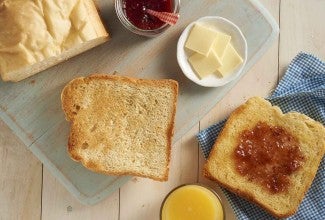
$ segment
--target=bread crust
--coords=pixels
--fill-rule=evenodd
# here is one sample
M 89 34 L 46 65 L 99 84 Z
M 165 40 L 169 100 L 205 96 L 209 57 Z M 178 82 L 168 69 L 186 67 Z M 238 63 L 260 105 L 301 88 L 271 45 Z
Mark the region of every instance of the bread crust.
M 299 205 L 303 199 L 305 194 L 311 185 L 317 171 L 317 169 L 322 159 L 325 152 L 325 138 L 324 140 L 325 129 L 323 125 L 304 115 L 296 112 L 292 112 L 284 114 L 282 113 L 281 109 L 276 106 L 272 106 L 269 102 L 259 97 L 254 97 L 249 99 L 246 103 L 238 107 L 230 116 L 218 137 L 204 166 L 203 173 L 204 176 L 216 182 L 220 185 L 232 192 L 256 204 L 277 218 L 284 218 L 293 215 L 298 209 Z M 323 139 L 319 141 L 318 151 L 319 155 L 315 158 L 311 158 L 317 163 L 316 169 L 307 172 L 305 175 L 308 179 L 308 183 L 304 185 L 304 190 L 299 195 L 295 195 L 296 197 L 297 205 L 281 212 L 271 208 L 259 198 L 250 190 L 238 188 L 238 186 L 224 179 L 217 175 L 218 171 L 215 171 L 209 166 L 214 163 L 217 157 L 216 155 L 221 153 L 218 148 L 219 147 L 224 146 L 224 141 L 229 135 L 229 131 L 231 131 L 238 120 L 245 114 L 247 115 L 249 112 L 248 108 L 253 105 L 257 105 L 260 109 L 265 108 L 269 108 L 275 118 L 279 118 L 284 121 L 287 118 L 300 120 L 307 124 L 317 127 L 315 130 L 320 130 L 320 134 L 319 137 L 323 137 Z M 243 180 L 245 178 L 237 174 L 231 174 Z M 227 158 L 222 158 L 226 161 L 233 160 L 227 156 Z M 266 114 L 264 121 L 268 121 Z M 229 168 L 235 173 L 234 168 Z M 255 187 L 260 187 L 257 183 Z M 251 122 L 256 123 L 253 119 Z M 274 119 L 272 122 L 276 123 Z M 247 126 L 254 126 L 254 124 Z M 231 145 L 229 148 L 233 149 Z M 250 115 L 246 116 L 250 118 Z M 221 169 L 224 167 L 218 167 Z
M 262 203 L 259 202 L 254 195 L 247 192 L 241 191 L 241 190 L 236 188 L 231 185 L 224 182 L 220 181 L 209 173 L 205 168 L 203 171 L 203 175 L 207 178 L 218 183 L 218 185 L 219 185 L 225 188 L 235 194 L 249 201 L 254 203 L 260 207 L 265 210 L 269 213 L 277 218 L 285 218 L 290 216 L 296 213 L 298 206 L 297 207 L 297 208 L 290 211 L 285 214 L 280 214 L 271 209 L 270 209 Z M 302 200 L 301 198 L 300 203 Z
M 87 13 L 88 11 L 89 18 L 94 27 L 95 31 L 97 34 L 97 36 L 106 36 L 109 40 L 110 36 L 110 35 L 108 31 L 107 32 L 107 28 L 102 20 L 102 19 L 99 14 L 100 11 L 95 1 L 91 0 L 92 1 L 86 0 L 85 2 Z
M 94 47 L 107 41 L 111 38 L 105 28 L 94 2 L 91 0 L 69 1 L 47 0 L 39 2 L 31 0 L 17 0 L 13 1 L 6 1 L 0 7 L 0 27 L 5 30 L 0 33 L 0 40 L 1 42 L 0 49 L 6 53 L 0 53 L 0 75 L 3 81 L 8 81 L 17 82 L 29 77 Z M 61 4 L 66 4 L 68 9 L 61 12 L 66 13 L 65 16 L 55 16 L 56 11 Z M 73 17 L 73 12 L 80 12 L 80 15 Z M 74 22 L 78 23 L 77 28 L 74 28 Z M 74 37 L 83 34 L 83 38 Z M 87 26 L 87 31 L 82 30 Z M 78 25 L 84 21 L 84 25 Z M 61 24 L 66 24 L 63 28 Z M 68 31 L 61 31 L 65 29 Z M 63 23 L 60 19 L 64 20 Z
M 178 91 L 178 85 L 177 81 L 169 79 L 157 80 L 137 79 L 137 78 L 122 76 L 113 75 L 105 74 L 95 73 L 85 77 L 81 77 L 74 79 L 67 84 L 62 91 L 61 98 L 62 108 L 66 116 L 66 120 L 72 123 L 71 127 L 73 127 L 74 120 L 74 116 L 71 112 L 70 106 L 72 106 L 73 100 L 70 99 L 69 95 L 71 87 L 79 84 L 88 83 L 93 80 L 108 80 L 113 81 L 117 83 L 120 81 L 137 85 L 143 85 L 154 86 L 158 88 L 162 88 L 170 86 L 172 87 L 173 92 L 175 100 L 173 102 L 171 119 L 168 125 L 167 133 L 167 137 L 168 137 L 166 150 L 167 158 L 167 164 L 166 171 L 163 177 L 160 178 L 156 176 L 150 175 L 143 175 L 137 172 L 117 172 L 99 169 L 95 163 L 90 163 L 88 162 L 78 154 L 77 154 L 75 150 L 76 146 L 73 144 L 74 134 L 70 133 L 68 143 L 68 152 L 71 158 L 76 161 L 81 163 L 87 168 L 95 172 L 102 173 L 108 175 L 131 175 L 149 178 L 159 181 L 168 181 L 169 168 L 171 153 L 172 138 L 174 133 L 174 127 L 177 103 Z

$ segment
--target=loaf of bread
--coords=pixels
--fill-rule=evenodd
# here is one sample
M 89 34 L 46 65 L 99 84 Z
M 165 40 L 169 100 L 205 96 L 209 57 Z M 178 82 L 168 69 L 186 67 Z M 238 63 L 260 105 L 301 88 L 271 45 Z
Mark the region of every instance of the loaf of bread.
M 292 112 L 283 114 L 279 107 L 273 106 L 267 101 L 262 98 L 254 97 L 249 99 L 246 103 L 237 108 L 230 116 L 216 141 L 204 167 L 204 175 L 229 190 L 257 204 L 276 217 L 280 218 L 292 215 L 296 212 L 306 192 L 309 188 L 316 174 L 319 165 L 325 153 L 325 129 L 323 125 L 304 115 L 296 112 Z
M 98 45 L 108 40 L 109 36 L 103 25 L 92 0 L 44 0 L 40 1 L 30 0 L 0 0 L 0 75 L 4 81 L 12 81 L 17 82 L 35 74 L 71 57 Z
M 173 80 L 148 80 L 101 74 L 95 74 L 87 77 L 74 79 L 66 85 L 61 96 L 63 109 L 67 120 L 71 122 L 71 128 L 68 143 L 68 150 L 72 159 L 79 161 L 87 168 L 94 171 L 110 175 L 131 175 L 145 177 L 165 182 L 168 178 L 171 147 L 178 90 L 178 83 Z

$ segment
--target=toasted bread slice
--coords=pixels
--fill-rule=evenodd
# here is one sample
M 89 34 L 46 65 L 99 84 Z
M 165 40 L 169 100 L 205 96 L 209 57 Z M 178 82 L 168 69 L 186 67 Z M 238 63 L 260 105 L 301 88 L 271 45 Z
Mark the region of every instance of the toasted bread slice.
M 237 194 L 259 205 L 276 217 L 286 217 L 294 214 L 297 210 L 306 192 L 310 186 L 316 174 L 319 165 L 324 155 L 325 149 L 325 129 L 323 125 L 304 115 L 296 112 L 292 112 L 285 114 L 277 107 L 272 105 L 267 101 L 262 98 L 254 97 L 249 99 L 246 103 L 237 108 L 230 116 L 223 129 L 217 139 L 209 156 L 204 168 L 204 175 L 212 180 L 214 180 L 224 187 Z M 303 159 L 300 167 L 292 173 L 287 175 L 288 181 L 287 189 L 277 192 L 273 192 L 264 186 L 249 175 L 244 175 L 238 171 L 238 165 L 235 155 L 235 151 L 239 145 L 239 140 L 242 136 L 243 132 L 252 130 L 259 123 L 264 123 L 271 127 L 276 127 L 293 136 L 293 139 L 297 141 L 299 150 L 302 155 Z M 264 170 L 269 169 L 267 160 L 257 166 L 266 166 Z M 277 160 L 276 164 L 281 163 Z
M 68 151 L 73 159 L 80 162 L 87 168 L 96 172 L 115 175 L 130 175 L 146 177 L 165 182 L 168 178 L 171 147 L 178 90 L 178 83 L 173 80 L 147 80 L 101 74 L 95 74 L 87 77 L 74 79 L 66 85 L 61 96 L 63 109 L 67 120 L 72 122 L 68 144 Z

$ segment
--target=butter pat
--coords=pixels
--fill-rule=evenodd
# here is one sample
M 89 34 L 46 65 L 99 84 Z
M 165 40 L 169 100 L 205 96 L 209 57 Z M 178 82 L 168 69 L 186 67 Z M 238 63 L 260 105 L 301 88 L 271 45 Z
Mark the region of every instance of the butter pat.
M 213 45 L 213 50 L 215 51 L 219 58 L 222 58 L 226 49 L 228 44 L 229 44 L 231 40 L 231 36 L 228 35 L 220 32 L 218 32 L 216 39 Z
M 207 57 L 198 53 L 194 53 L 188 60 L 192 67 L 195 71 L 200 79 L 204 78 L 205 77 L 210 74 L 214 73 L 218 68 L 219 67 L 221 67 L 221 61 L 215 52 L 212 50 Z
M 188 59 L 188 60 L 194 71 L 197 75 L 200 80 L 207 76 L 214 73 L 215 74 L 220 73 L 222 77 L 224 77 L 231 73 L 235 68 L 243 62 L 243 60 L 231 44 L 231 36 L 205 26 L 201 24 L 195 24 L 192 29 L 184 46 L 194 52 Z
M 224 77 L 228 75 L 230 73 L 239 65 L 243 62 L 243 59 L 241 57 L 230 43 L 229 43 L 226 49 L 222 58 L 222 63 L 223 65 L 218 68 L 218 72 Z
M 198 24 L 195 24 L 190 33 L 185 45 L 185 47 L 193 51 L 205 56 L 208 56 L 211 48 L 215 41 L 218 33 L 217 32 L 213 30 Z

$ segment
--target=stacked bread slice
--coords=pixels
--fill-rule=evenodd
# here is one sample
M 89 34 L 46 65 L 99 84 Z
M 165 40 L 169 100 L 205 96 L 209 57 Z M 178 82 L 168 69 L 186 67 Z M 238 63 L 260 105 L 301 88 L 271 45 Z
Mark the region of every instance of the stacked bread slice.
M 66 85 L 62 93 L 62 106 L 67 118 L 71 123 L 70 137 L 68 143 L 68 151 L 73 159 L 81 162 L 86 167 L 94 171 L 114 175 L 132 175 L 146 177 L 162 181 L 166 181 L 168 177 L 171 147 L 178 90 L 178 83 L 173 80 L 148 80 L 101 74 L 95 74 L 88 77 L 75 79 Z

